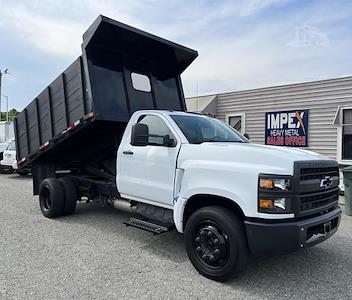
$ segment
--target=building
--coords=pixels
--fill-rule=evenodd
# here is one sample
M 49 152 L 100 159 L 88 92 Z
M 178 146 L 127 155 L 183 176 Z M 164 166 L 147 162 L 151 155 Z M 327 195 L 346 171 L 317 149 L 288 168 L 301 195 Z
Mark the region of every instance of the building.
M 186 100 L 188 111 L 203 113 L 213 116 L 229 124 L 242 133 L 247 133 L 253 143 L 299 147 L 320 153 L 335 159 L 342 165 L 352 165 L 352 77 L 341 78 L 263 88 L 187 98 Z
M 1 121 L 0 124 L 0 143 L 7 141 L 14 138 L 14 129 L 13 122 L 11 121 Z

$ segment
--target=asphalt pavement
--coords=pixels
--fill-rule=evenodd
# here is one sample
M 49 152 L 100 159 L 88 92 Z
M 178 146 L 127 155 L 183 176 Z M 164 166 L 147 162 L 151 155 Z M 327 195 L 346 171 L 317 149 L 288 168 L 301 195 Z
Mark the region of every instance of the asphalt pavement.
M 339 231 L 327 241 L 312 248 L 284 256 L 261 257 L 251 258 L 247 267 L 240 277 L 227 283 L 218 283 L 207 279 L 198 274 L 189 262 L 184 247 L 182 235 L 175 232 L 168 233 L 156 236 L 124 225 L 122 221 L 128 219 L 128 215 L 112 208 L 83 203 L 79 204 L 74 215 L 50 220 L 41 215 L 37 197 L 32 196 L 32 185 L 31 178 L 14 175 L 0 175 L 0 299 L 109 299 L 113 298 L 126 299 L 318 299 L 352 299 L 352 217 L 343 216 Z

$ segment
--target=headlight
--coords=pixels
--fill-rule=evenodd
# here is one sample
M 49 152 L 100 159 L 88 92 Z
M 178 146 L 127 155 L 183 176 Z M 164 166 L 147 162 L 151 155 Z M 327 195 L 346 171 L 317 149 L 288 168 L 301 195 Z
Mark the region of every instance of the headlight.
M 259 202 L 259 208 L 261 209 L 278 210 L 278 212 L 281 210 L 285 210 L 286 208 L 286 198 L 282 198 L 266 199 L 261 199 L 260 197 Z
M 292 213 L 291 204 L 291 198 L 292 184 L 290 176 L 271 175 L 263 174 L 259 174 L 258 191 L 258 211 L 264 213 Z
M 259 181 L 259 186 L 261 189 L 265 189 L 278 190 L 286 191 L 290 190 L 291 186 L 291 180 L 287 178 L 260 178 Z

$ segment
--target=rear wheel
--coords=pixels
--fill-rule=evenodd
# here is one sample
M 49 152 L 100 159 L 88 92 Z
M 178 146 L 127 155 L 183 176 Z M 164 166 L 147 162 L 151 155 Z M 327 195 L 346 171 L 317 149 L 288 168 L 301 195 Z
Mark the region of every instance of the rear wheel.
M 77 188 L 75 184 L 72 179 L 67 177 L 64 177 L 59 179 L 59 180 L 62 185 L 64 189 L 64 199 L 65 197 L 64 203 L 64 207 L 63 214 L 65 215 L 69 215 L 73 213 L 75 211 L 78 198 L 78 193 Z
M 43 180 L 40 186 L 39 201 L 40 207 L 42 212 L 44 216 L 50 218 L 54 218 L 62 215 L 64 210 L 64 190 L 61 184 L 58 179 L 54 178 L 48 178 Z
M 232 212 L 226 208 L 215 206 L 208 206 L 200 209 L 193 213 L 187 222 L 185 230 L 185 240 L 186 248 L 190 261 L 200 274 L 211 279 L 218 281 L 224 281 L 238 274 L 244 267 L 248 258 L 248 251 L 246 239 L 242 221 Z

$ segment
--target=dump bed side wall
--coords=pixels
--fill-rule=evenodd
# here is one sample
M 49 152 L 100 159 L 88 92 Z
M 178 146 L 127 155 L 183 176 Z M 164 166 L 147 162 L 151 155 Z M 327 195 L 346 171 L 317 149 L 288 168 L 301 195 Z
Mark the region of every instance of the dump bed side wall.
M 82 55 L 21 112 L 15 120 L 17 155 L 20 167 L 31 163 L 35 164 L 49 160 L 55 163 L 55 169 L 65 168 L 69 169 L 83 167 L 98 157 L 102 160 L 110 160 L 113 152 L 117 149 L 120 136 L 130 117 L 137 110 L 148 109 L 185 110 L 185 103 L 180 76 L 183 71 L 197 56 L 196 51 L 181 46 L 102 16 L 99 16 L 83 36 Z M 138 88 L 138 84 L 132 80 L 132 73 L 138 73 L 139 78 L 148 79 L 149 89 Z
M 85 95 L 85 86 L 83 66 L 81 57 L 79 57 L 36 98 L 20 113 L 15 120 L 15 131 L 17 155 L 18 160 L 29 157 L 40 151 L 40 147 L 47 142 L 67 129 L 70 125 L 79 120 L 86 114 L 92 110 L 92 106 Z

